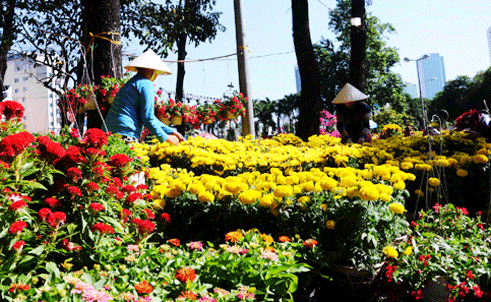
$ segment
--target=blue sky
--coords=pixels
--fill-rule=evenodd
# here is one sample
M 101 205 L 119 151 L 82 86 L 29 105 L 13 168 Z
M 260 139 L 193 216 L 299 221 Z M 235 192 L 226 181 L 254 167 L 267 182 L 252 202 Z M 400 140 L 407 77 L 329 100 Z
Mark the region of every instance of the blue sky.
M 485 70 L 491 66 L 486 31 L 491 25 L 491 0 L 371 0 L 372 4 L 366 6 L 367 11 L 378 18 L 383 23 L 391 23 L 397 31 L 390 35 L 387 44 L 398 49 L 401 60 L 392 70 L 400 74 L 404 81 L 418 83 L 415 62 L 406 63 L 402 60 L 405 56 L 415 60 L 425 54 L 438 53 L 444 57 L 447 82 L 461 75 L 473 77 L 480 71 Z M 251 95 L 253 99 L 263 99 L 267 97 L 273 100 L 279 99 L 288 94 L 296 93 L 295 75 L 294 70 L 296 63 L 292 34 L 291 0 L 243 0 L 244 8 L 244 23 L 246 39 L 249 49 L 249 69 L 251 84 Z M 228 89 L 227 85 L 232 83 L 235 89 L 239 89 L 236 56 L 223 59 L 185 63 L 186 73 L 184 83 L 185 92 L 203 96 L 221 97 Z M 217 0 L 216 10 L 222 12 L 221 23 L 228 29 L 224 32 L 219 32 L 215 40 L 201 44 L 196 48 L 192 45 L 187 46 L 188 60 L 213 58 L 234 53 L 236 49 L 234 7 L 233 0 Z M 312 43 L 318 43 L 322 37 L 330 39 L 334 37 L 328 27 L 329 17 L 329 9 L 335 8 L 336 0 L 309 0 L 309 13 Z M 160 76 L 155 82 L 166 90 L 174 90 L 177 70 L 176 64 L 171 62 L 167 64 L 174 74 L 169 76 Z M 143 51 L 135 40 L 124 47 L 125 52 L 137 54 Z M 164 60 L 177 61 L 177 54 L 171 54 Z

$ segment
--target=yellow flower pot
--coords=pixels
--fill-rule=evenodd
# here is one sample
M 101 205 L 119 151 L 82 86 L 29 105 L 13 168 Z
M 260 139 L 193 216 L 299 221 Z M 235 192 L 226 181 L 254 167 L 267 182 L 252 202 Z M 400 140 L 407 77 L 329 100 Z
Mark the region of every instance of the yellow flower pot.
M 181 117 L 172 117 L 171 119 L 171 123 L 174 125 L 181 125 L 182 123 L 183 118 Z

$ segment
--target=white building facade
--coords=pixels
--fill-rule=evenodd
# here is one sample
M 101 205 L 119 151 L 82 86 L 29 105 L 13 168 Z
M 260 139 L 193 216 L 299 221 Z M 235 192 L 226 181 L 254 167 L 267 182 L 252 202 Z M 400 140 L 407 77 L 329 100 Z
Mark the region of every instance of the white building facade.
M 48 133 L 50 132 L 59 133 L 61 126 L 61 116 L 60 111 L 57 106 L 57 95 L 52 91 L 44 86 L 36 79 L 48 78 L 52 72 L 52 68 L 44 65 L 36 65 L 33 60 L 27 58 L 19 54 L 10 54 L 7 59 L 7 69 L 4 82 L 10 89 L 10 93 L 9 98 L 23 105 L 25 110 L 23 121 L 26 130 L 31 133 Z M 52 83 L 52 87 L 55 87 L 56 83 Z

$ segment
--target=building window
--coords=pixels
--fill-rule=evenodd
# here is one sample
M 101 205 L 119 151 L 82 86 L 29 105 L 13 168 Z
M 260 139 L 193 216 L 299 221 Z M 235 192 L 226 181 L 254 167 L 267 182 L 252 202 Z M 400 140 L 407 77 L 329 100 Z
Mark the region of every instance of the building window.
M 13 91 L 16 93 L 20 92 L 19 91 L 19 89 L 17 88 Z
M 19 81 L 19 79 L 17 78 L 13 80 L 15 81 L 13 82 L 18 83 Z

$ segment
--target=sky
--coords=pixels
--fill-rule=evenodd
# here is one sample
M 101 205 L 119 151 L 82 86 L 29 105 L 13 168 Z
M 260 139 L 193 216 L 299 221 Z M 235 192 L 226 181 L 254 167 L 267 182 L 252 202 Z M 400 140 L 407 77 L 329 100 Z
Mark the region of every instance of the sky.
M 403 58 L 417 59 L 425 54 L 438 53 L 444 58 L 444 64 L 447 82 L 465 74 L 472 78 L 480 71 L 488 69 L 491 64 L 486 31 L 491 25 L 491 0 L 371 0 L 371 5 L 366 5 L 367 13 L 377 17 L 381 23 L 391 23 L 396 31 L 388 35 L 387 45 L 396 48 L 402 61 L 391 69 L 401 75 L 404 82 L 417 83 L 417 72 L 415 62 L 404 62 Z M 295 68 L 297 64 L 292 35 L 292 21 L 291 0 L 242 0 L 244 9 L 243 13 L 245 38 L 249 51 L 248 55 L 251 98 L 277 100 L 289 94 L 296 93 Z M 229 84 L 233 85 L 232 90 L 239 90 L 238 69 L 236 55 L 225 58 L 185 63 L 184 93 L 218 98 L 230 92 Z M 196 49 L 193 44 L 187 46 L 187 60 L 199 60 L 215 58 L 232 54 L 236 52 L 234 0 L 217 0 L 216 11 L 222 12 L 220 23 L 226 27 L 226 32 L 219 32 L 213 41 L 201 43 Z M 329 19 L 329 11 L 336 7 L 336 0 L 309 0 L 309 15 L 311 39 L 314 44 L 325 38 L 333 40 L 335 36 L 328 27 Z M 171 53 L 165 59 L 173 74 L 157 78 L 156 85 L 166 90 L 174 90 L 177 74 L 177 54 Z M 143 51 L 136 41 L 130 41 L 124 47 L 124 52 L 137 54 Z

